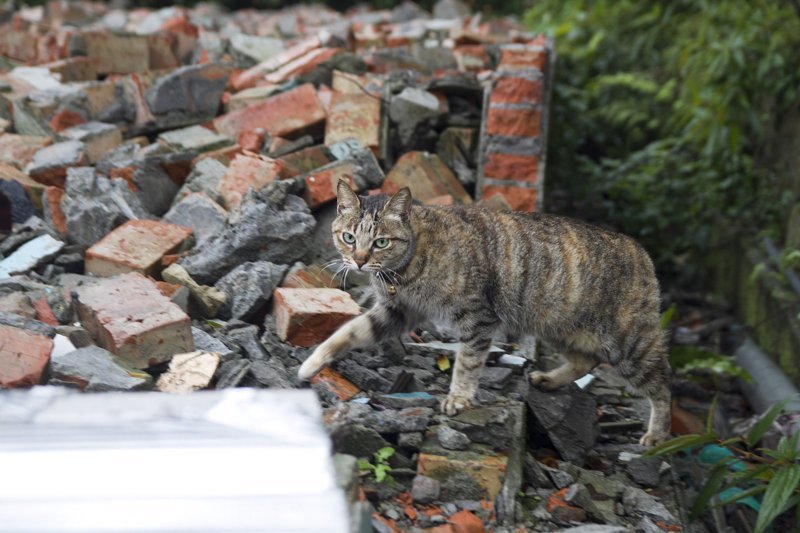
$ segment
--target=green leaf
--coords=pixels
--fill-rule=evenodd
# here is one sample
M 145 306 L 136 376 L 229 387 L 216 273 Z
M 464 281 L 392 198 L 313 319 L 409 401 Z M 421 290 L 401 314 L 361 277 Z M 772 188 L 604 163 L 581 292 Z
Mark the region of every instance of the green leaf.
M 387 477 L 388 473 L 392 470 L 390 466 L 383 464 L 376 466 L 375 471 L 375 478 L 378 483 L 383 482 Z
M 660 325 L 662 329 L 667 329 L 677 315 L 677 304 L 672 303 L 668 309 L 663 313 L 661 318 Z
M 644 455 L 650 457 L 665 455 L 674 453 L 678 451 L 691 449 L 708 443 L 713 442 L 717 439 L 716 435 L 712 433 L 706 434 L 693 434 L 680 436 L 662 443 L 648 450 Z
M 706 425 L 706 432 L 711 433 L 713 429 L 714 417 L 716 414 L 718 405 L 719 397 L 719 393 L 716 393 L 713 399 L 707 416 Z
M 375 468 L 372 464 L 367 461 L 363 459 L 359 459 L 357 462 L 357 466 L 359 470 L 366 471 L 370 471 L 375 469 Z
M 391 447 L 384 447 L 379 449 L 375 454 L 376 461 L 380 462 L 384 462 L 388 459 L 395 454 L 395 449 Z
M 793 398 L 789 397 L 773 405 L 750 429 L 745 436 L 745 441 L 750 448 L 754 447 L 770 427 L 782 411 L 787 403 Z
M 707 508 L 712 499 L 718 492 L 728 473 L 728 466 L 727 462 L 723 461 L 714 466 L 710 472 L 707 481 L 698 494 L 694 504 L 689 513 L 690 520 L 693 520 L 700 516 Z
M 797 489 L 800 482 L 800 465 L 794 464 L 779 469 L 769 484 L 764 496 L 762 503 L 762 509 L 758 516 L 755 527 L 755 533 L 763 533 L 779 514 L 784 511 L 786 506 L 793 494 Z

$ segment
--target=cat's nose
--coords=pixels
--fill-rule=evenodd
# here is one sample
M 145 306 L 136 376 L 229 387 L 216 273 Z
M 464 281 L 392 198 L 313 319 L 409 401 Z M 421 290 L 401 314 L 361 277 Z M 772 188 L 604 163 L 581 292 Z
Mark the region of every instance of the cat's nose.
M 360 270 L 365 263 L 366 263 L 366 259 L 359 259 L 353 258 L 354 262 Z

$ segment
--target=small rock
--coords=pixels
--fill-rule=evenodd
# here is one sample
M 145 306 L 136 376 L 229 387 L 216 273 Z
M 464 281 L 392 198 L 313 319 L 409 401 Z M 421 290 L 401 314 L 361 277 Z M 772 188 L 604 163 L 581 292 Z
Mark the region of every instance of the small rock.
M 37 314 L 32 304 L 30 297 L 26 294 L 22 292 L 14 292 L 0 297 L 0 311 L 11 313 L 30 319 L 35 319 Z
M 440 494 L 441 488 L 440 482 L 432 478 L 422 475 L 418 475 L 414 477 L 412 485 L 411 494 L 414 501 L 421 503 L 430 503 L 437 500 Z
M 232 318 L 246 320 L 250 318 L 260 310 L 272 296 L 273 291 L 280 283 L 288 269 L 288 265 L 278 265 L 265 261 L 244 263 L 227 274 L 215 284 L 215 288 L 226 295 L 226 303 L 219 309 L 219 315 L 225 319 Z
M 635 482 L 646 487 L 654 487 L 658 485 L 660 481 L 660 471 L 662 462 L 660 458 L 654 457 L 638 457 L 629 461 L 626 467 L 627 472 Z
M 208 333 L 196 327 L 192 327 L 191 330 L 195 348 L 200 351 L 214 352 L 219 354 L 222 361 L 227 361 L 233 359 L 235 356 L 235 352 L 228 347 L 225 343 Z
M 655 497 L 638 488 L 629 486 L 623 488 L 622 498 L 622 502 L 625 508 L 626 514 L 633 515 L 649 515 L 656 518 L 666 520 L 674 520 L 674 518 L 666 507 Z
M 170 361 L 168 371 L 160 376 L 156 384 L 156 389 L 162 392 L 177 393 L 184 393 L 203 389 L 208 387 L 216 371 L 220 361 L 219 355 L 212 352 L 194 351 L 196 352 L 175 355 Z
M 191 301 L 197 308 L 202 316 L 208 317 L 212 317 L 216 316 L 220 308 L 225 304 L 227 295 L 213 287 L 198 284 L 189 274 L 183 266 L 177 263 L 174 263 L 161 272 L 162 277 L 167 283 L 179 284 L 188 288 L 191 294 Z
M 163 218 L 164 221 L 191 229 L 195 236 L 198 246 L 219 233 L 226 225 L 227 213 L 220 205 L 203 193 L 190 193 L 170 208 Z
M 64 247 L 64 243 L 55 239 L 48 234 L 45 234 L 27 242 L 19 248 L 11 255 L 0 261 L 0 278 L 4 278 L 16 274 L 25 273 L 40 264 L 54 257 Z
M 245 359 L 234 359 L 222 363 L 219 368 L 216 375 L 216 389 L 222 389 L 239 386 L 250 370 L 251 366 L 251 362 Z
M 439 429 L 437 435 L 440 445 L 446 449 L 453 450 L 464 450 L 468 448 L 470 443 L 470 439 L 466 435 L 447 426 L 439 426 Z
M 376 399 L 380 404 L 392 409 L 401 409 L 411 407 L 435 407 L 439 400 L 434 396 L 426 392 L 408 392 L 406 393 L 395 393 L 378 395 Z
M 147 389 L 152 387 L 152 377 L 145 372 L 131 368 L 113 354 L 102 348 L 95 346 L 89 346 L 53 358 L 51 362 L 51 375 L 60 381 L 75 384 L 78 388 L 88 391 L 126 391 Z
M 573 384 L 554 391 L 543 391 L 534 387 L 530 388 L 526 401 L 533 415 L 532 434 L 546 433 L 553 445 L 565 460 L 581 463 L 587 452 L 593 447 L 597 434 L 595 415 L 596 403 L 593 397 Z
M 288 375 L 286 368 L 278 359 L 272 358 L 268 360 L 255 360 L 251 362 L 250 372 L 257 381 L 262 385 L 269 388 L 284 389 L 292 389 L 294 386 Z
M 411 450 L 418 450 L 422 444 L 423 440 L 423 434 L 419 432 L 411 432 L 409 433 L 401 433 L 398 438 L 398 446 L 401 448 Z
M 363 390 L 378 392 L 385 392 L 389 390 L 392 384 L 389 380 L 384 378 L 377 372 L 360 365 L 354 359 L 345 359 L 337 362 L 337 369 L 342 375 Z
M 390 444 L 374 430 L 359 424 L 351 424 L 350 423 L 337 425 L 331 432 L 331 436 L 334 452 L 348 454 L 360 458 L 364 458 L 372 460 L 373 454 L 382 448 L 390 446 Z

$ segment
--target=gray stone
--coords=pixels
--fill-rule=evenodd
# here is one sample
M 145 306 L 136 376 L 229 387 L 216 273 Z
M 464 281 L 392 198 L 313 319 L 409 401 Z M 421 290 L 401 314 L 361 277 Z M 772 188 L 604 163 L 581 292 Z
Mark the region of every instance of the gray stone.
M 0 325 L 3 325 L 15 327 L 27 330 L 47 336 L 51 338 L 55 336 L 56 332 L 55 328 L 37 320 L 31 319 L 15 314 L 3 311 L 0 311 Z
M 408 433 L 401 433 L 398 438 L 398 446 L 401 448 L 411 450 L 418 450 L 422 444 L 424 438 L 422 433 L 418 432 L 410 432 Z
M 96 175 L 93 168 L 68 169 L 64 199 L 61 206 L 66 218 L 68 235 L 72 241 L 84 246 L 91 246 L 116 227 L 132 219 L 150 218 L 149 214 L 145 211 L 136 195 L 130 191 L 128 183 L 121 179 L 110 180 Z
M 339 424 L 331 430 L 331 436 L 334 452 L 348 454 L 360 458 L 372 460 L 373 454 L 382 448 L 390 446 L 390 444 L 373 429 L 364 426 L 359 424 Z
M 430 503 L 437 500 L 440 494 L 441 489 L 441 485 L 439 481 L 423 475 L 418 475 L 413 478 L 411 493 L 413 500 L 420 503 Z
M 502 389 L 509 381 L 514 371 L 508 368 L 484 366 L 479 380 L 480 386 L 495 389 Z
M 22 292 L 13 292 L 11 293 L 0 296 L 0 310 L 18 315 L 26 318 L 33 319 L 36 317 L 36 310 L 33 308 L 30 296 Z
M 184 128 L 161 133 L 158 137 L 160 141 L 177 150 L 187 150 L 199 152 L 199 153 L 216 150 L 233 144 L 233 140 L 226 136 L 212 131 L 207 128 L 198 125 L 195 125 Z
M 102 348 L 94 346 L 90 346 L 76 350 L 52 359 L 50 367 L 52 376 L 59 381 L 71 383 L 83 390 L 90 391 L 124 391 L 148 389 L 152 387 L 153 381 L 151 376 L 144 371 L 131 368 L 113 354 Z
M 210 352 L 214 352 L 219 354 L 222 361 L 227 361 L 235 357 L 236 353 L 232 350 L 224 343 L 210 334 L 196 327 L 192 327 L 191 330 L 195 348 L 196 350 Z
M 401 144 L 405 147 L 413 147 L 418 129 L 438 118 L 441 113 L 438 99 L 431 93 L 414 87 L 406 87 L 402 92 L 392 98 L 389 109 L 389 116 L 397 125 L 397 130 Z
M 96 121 L 91 121 L 65 129 L 58 134 L 61 139 L 67 141 L 80 141 L 84 143 L 84 147 L 89 164 L 95 164 L 109 149 L 113 149 L 122 142 L 122 134 L 119 128 L 115 125 Z
M 283 363 L 277 359 L 273 358 L 268 360 L 258 360 L 252 361 L 250 368 L 250 373 L 263 387 L 278 389 L 292 389 L 294 386 Z
M 21 274 L 33 269 L 38 265 L 55 257 L 64 246 L 64 243 L 54 238 L 48 234 L 43 234 L 27 242 L 7 257 L 0 262 L 0 278 L 4 278 L 16 274 Z
M 388 392 L 392 385 L 390 381 L 379 374 L 375 371 L 362 366 L 352 359 L 343 359 L 337 363 L 337 370 L 346 378 L 352 382 L 362 390 L 380 392 Z
M 188 195 L 172 206 L 164 216 L 162 220 L 192 229 L 196 241 L 196 245 L 200 245 L 210 238 L 217 234 L 225 227 L 227 212 L 220 205 L 203 193 L 194 193 Z
M 615 511 L 615 501 L 607 498 L 603 500 L 594 500 L 587 487 L 582 484 L 574 484 L 569 489 L 565 498 L 567 502 L 583 509 L 591 519 L 606 524 L 623 525 L 623 523 Z
M 463 19 L 472 15 L 472 10 L 467 4 L 459 0 L 439 0 L 434 4 L 433 11 L 433 17 L 439 19 Z
M 524 478 L 527 483 L 528 484 L 536 488 L 551 488 L 555 486 L 548 476 L 545 466 L 540 463 L 529 453 L 527 453 L 524 460 Z
M 451 427 L 467 435 L 471 441 L 489 445 L 502 450 L 509 450 L 520 440 L 524 440 L 524 435 L 518 424 L 524 421 L 525 416 L 524 405 L 519 402 L 511 402 L 505 405 L 499 404 L 483 406 L 477 406 L 467 410 L 450 419 L 448 423 Z
M 648 515 L 659 519 L 673 521 L 674 518 L 667 508 L 655 497 L 636 487 L 625 486 L 622 490 L 622 502 L 628 515 Z
M 532 413 L 533 426 L 531 434 L 544 433 L 548 436 L 552 444 L 565 460 L 581 463 L 587 452 L 593 447 L 597 434 L 595 415 L 596 403 L 593 397 L 573 384 L 554 391 L 543 391 L 532 386 L 525 400 Z
M 251 362 L 245 359 L 234 359 L 222 363 L 219 367 L 216 374 L 216 389 L 235 387 L 241 383 L 251 369 Z
M 434 396 L 426 392 L 408 392 L 406 393 L 395 393 L 378 395 L 375 400 L 385 407 L 396 409 L 400 409 L 412 407 L 435 407 L 438 403 L 438 399 Z
M 555 488 L 560 489 L 567 487 L 573 484 L 575 480 L 573 476 L 567 472 L 561 470 L 543 466 L 550 479 Z
M 135 185 L 141 204 L 148 212 L 156 216 L 162 216 L 168 211 L 180 187 L 164 168 L 163 164 L 166 160 L 175 158 L 155 156 L 146 158 L 142 161 L 137 161 L 137 165 L 133 173 L 132 181 Z M 187 153 L 191 158 L 192 154 Z
M 270 37 L 261 37 L 240 33 L 231 36 L 229 44 L 232 52 L 238 64 L 244 67 L 248 67 L 266 60 L 281 52 L 284 48 L 283 40 Z
M 176 196 L 176 202 L 193 192 L 202 192 L 218 204 L 222 205 L 223 200 L 219 192 L 220 184 L 228 168 L 217 160 L 208 156 L 198 161 L 187 178 L 185 183 L 178 192 Z
M 468 448 L 470 443 L 470 439 L 466 435 L 447 426 L 443 425 L 438 428 L 437 437 L 439 442 L 442 447 L 449 450 L 464 450 Z
M 252 318 L 254 314 L 258 313 L 271 298 L 274 289 L 279 285 L 288 269 L 288 265 L 279 265 L 266 261 L 248 262 L 237 267 L 223 277 L 216 283 L 215 288 L 225 293 L 227 297 L 225 305 L 219 310 L 219 316 L 224 319 L 232 318 L 244 320 Z
M 627 465 L 626 470 L 633 480 L 640 485 L 647 487 L 654 487 L 658 485 L 660 481 L 660 472 L 662 460 L 656 457 L 638 457 L 632 459 Z
M 36 214 L 36 210 L 22 185 L 14 179 L 5 179 L 5 177 L 0 177 L 0 190 L 10 202 L 11 208 L 11 219 L 13 223 L 18 224 L 24 223 L 28 219 Z M 45 218 L 50 211 L 45 209 Z M 47 221 L 52 225 L 51 221 Z
M 25 172 L 29 174 L 36 179 L 45 179 L 44 177 L 57 172 L 66 167 L 73 167 L 82 165 L 86 163 L 87 159 L 84 148 L 84 143 L 77 141 L 64 141 L 47 146 L 37 151 L 30 163 L 26 167 Z
M 368 405 L 346 404 L 347 411 L 345 416 L 348 421 L 362 424 L 373 429 L 382 434 L 386 434 L 425 431 L 435 411 L 429 408 L 409 408 L 398 411 L 388 409 L 381 411 L 374 411 Z
M 222 94 L 228 81 L 229 69 L 214 63 L 206 63 L 181 67 L 154 81 L 145 94 L 145 99 L 151 112 L 155 115 L 180 115 L 186 117 L 185 123 L 198 123 L 216 116 L 220 105 Z
M 247 261 L 268 261 L 280 264 L 290 264 L 300 259 L 308 251 L 315 222 L 304 200 L 288 193 L 289 183 L 284 181 L 268 185 L 257 194 L 248 193 L 241 207 L 238 219 L 213 238 L 209 239 L 202 248 L 196 248 L 192 254 L 180 261 L 193 278 L 203 283 L 214 282 L 237 265 Z
M 268 354 L 264 349 L 258 338 L 258 326 L 250 325 L 228 331 L 227 338 L 240 346 L 251 360 L 265 360 L 269 358 Z

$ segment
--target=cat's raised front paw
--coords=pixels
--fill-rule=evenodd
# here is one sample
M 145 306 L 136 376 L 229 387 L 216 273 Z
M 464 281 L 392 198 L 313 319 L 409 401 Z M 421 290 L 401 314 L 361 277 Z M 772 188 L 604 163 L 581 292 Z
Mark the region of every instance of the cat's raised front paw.
M 308 381 L 322 369 L 325 365 L 329 363 L 330 356 L 327 355 L 327 351 L 322 344 L 315 350 L 313 354 L 306 359 L 300 367 L 298 371 L 298 378 L 303 381 Z
M 464 396 L 451 393 L 442 401 L 440 407 L 442 412 L 448 416 L 454 416 L 462 410 L 471 406 L 471 398 Z
M 655 446 L 665 441 L 670 436 L 666 434 L 661 434 L 653 432 L 648 432 L 643 435 L 639 441 L 641 445 L 650 447 Z

